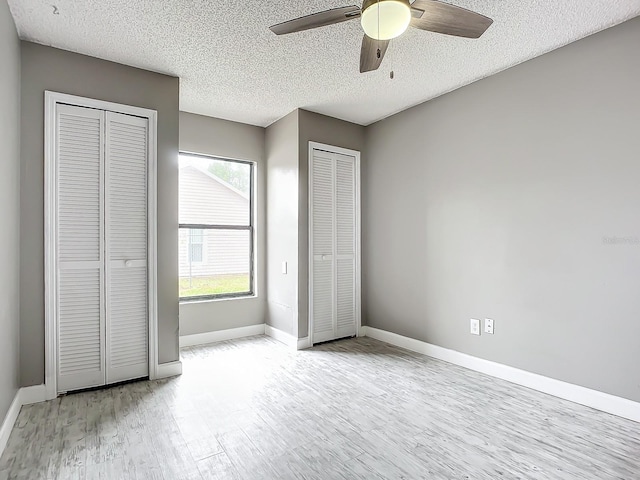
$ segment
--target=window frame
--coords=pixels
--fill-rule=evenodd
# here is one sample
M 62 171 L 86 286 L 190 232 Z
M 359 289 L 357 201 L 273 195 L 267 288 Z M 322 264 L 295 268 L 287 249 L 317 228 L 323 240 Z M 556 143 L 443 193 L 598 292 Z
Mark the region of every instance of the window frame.
M 249 225 L 207 224 L 187 224 L 179 223 L 179 229 L 199 229 L 203 230 L 203 262 L 205 258 L 204 250 L 206 230 L 238 231 L 249 231 L 249 291 L 243 292 L 203 295 L 183 297 L 179 295 L 179 302 L 184 303 L 209 300 L 236 299 L 254 297 L 256 291 L 255 282 L 255 191 L 256 163 L 251 161 L 233 159 L 212 155 L 180 151 L 178 156 L 184 156 L 212 161 L 211 160 L 228 162 L 248 165 L 250 170 L 249 187 Z M 187 255 L 191 254 L 187 245 Z

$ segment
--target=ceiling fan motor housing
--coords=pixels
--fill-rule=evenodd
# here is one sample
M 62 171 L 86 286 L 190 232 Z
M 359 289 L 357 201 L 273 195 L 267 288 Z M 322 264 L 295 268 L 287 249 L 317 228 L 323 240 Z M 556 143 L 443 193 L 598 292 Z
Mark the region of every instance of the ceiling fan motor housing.
M 361 24 L 367 36 L 377 40 L 389 40 L 402 34 L 407 28 L 411 20 L 411 9 L 409 0 L 365 0 L 362 7 Z

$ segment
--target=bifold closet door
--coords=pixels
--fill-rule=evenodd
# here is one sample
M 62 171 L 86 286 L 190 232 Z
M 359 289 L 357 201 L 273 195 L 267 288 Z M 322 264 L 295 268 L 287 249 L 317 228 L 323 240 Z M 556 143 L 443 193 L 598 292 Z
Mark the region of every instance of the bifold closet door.
M 356 335 L 356 166 L 354 157 L 334 153 L 335 169 L 335 225 L 336 238 L 335 242 L 336 296 L 336 320 L 335 325 L 337 338 Z
M 357 239 L 356 228 L 356 157 L 313 149 L 311 165 L 311 212 L 312 237 L 311 249 L 312 271 L 310 309 L 313 326 L 313 342 L 316 343 L 356 335 L 356 243 Z
M 335 234 L 334 227 L 334 200 L 335 178 L 333 156 L 328 152 L 314 149 L 311 168 L 312 176 L 311 192 L 312 228 L 312 294 L 310 299 L 311 309 L 310 313 L 313 320 L 313 341 L 317 343 L 335 339 L 334 319 L 335 291 L 334 279 L 335 275 L 333 254 Z
M 106 199 L 106 279 L 107 318 L 106 325 L 106 384 L 147 376 L 149 372 L 148 347 L 148 261 L 147 257 L 148 235 L 147 208 L 148 119 L 108 112 L 106 116 Z
M 103 339 L 105 335 L 104 262 L 104 198 L 102 186 L 104 179 L 104 112 L 99 110 L 58 104 L 56 110 L 57 129 L 55 134 L 57 191 L 55 200 L 57 212 L 54 239 L 56 243 L 57 261 L 57 364 L 57 384 L 59 392 L 105 384 L 105 352 Z
M 54 238 L 57 255 L 57 390 L 63 392 L 103 385 L 147 376 L 149 372 L 148 338 L 147 183 L 148 147 L 148 119 L 88 108 L 59 104 L 56 108 L 56 221 Z

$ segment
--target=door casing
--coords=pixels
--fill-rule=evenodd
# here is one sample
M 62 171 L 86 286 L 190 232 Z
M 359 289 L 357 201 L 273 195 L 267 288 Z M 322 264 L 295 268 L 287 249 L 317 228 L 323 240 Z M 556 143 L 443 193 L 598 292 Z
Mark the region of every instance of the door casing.
M 147 247 L 148 263 L 147 267 L 148 281 L 148 327 L 149 379 L 157 379 L 158 373 L 157 291 L 157 111 L 50 91 L 45 91 L 45 115 L 44 150 L 45 183 L 44 187 L 45 205 L 44 246 L 45 258 L 45 388 L 47 401 L 58 396 L 56 372 L 57 368 L 57 291 L 58 287 L 57 274 L 56 230 L 57 221 L 56 134 L 56 104 L 65 104 L 108 111 L 147 118 L 149 123 L 147 198 L 148 234 Z

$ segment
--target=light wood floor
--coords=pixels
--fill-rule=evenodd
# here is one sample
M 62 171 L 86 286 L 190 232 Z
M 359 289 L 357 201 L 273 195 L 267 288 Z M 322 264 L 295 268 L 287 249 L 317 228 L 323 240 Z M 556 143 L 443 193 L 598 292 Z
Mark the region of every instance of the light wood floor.
M 266 336 L 182 349 L 184 374 L 177 378 L 154 382 L 140 382 L 106 390 L 66 396 L 49 402 L 23 408 L 0 463 L 0 478 L 139 479 L 420 479 L 640 479 L 640 424 L 586 408 L 366 338 L 338 342 L 295 353 Z

